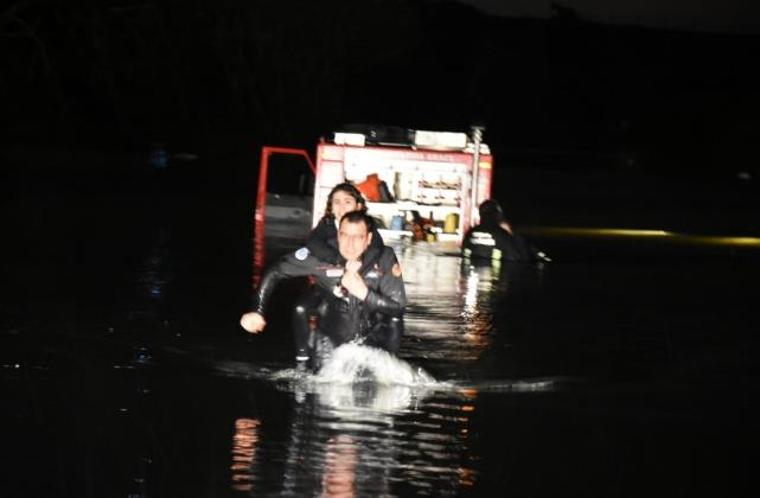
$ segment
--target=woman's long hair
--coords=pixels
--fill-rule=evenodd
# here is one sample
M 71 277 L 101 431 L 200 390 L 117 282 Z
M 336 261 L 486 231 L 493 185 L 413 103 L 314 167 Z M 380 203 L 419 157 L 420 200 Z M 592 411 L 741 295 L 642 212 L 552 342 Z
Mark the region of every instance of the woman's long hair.
M 334 217 L 332 210 L 332 205 L 333 197 L 336 192 L 341 191 L 346 193 L 353 197 L 359 207 L 357 210 L 365 213 L 367 209 L 366 203 L 362 195 L 356 187 L 349 183 L 340 183 L 334 187 L 330 192 L 327 199 L 327 204 L 325 210 L 325 217 Z

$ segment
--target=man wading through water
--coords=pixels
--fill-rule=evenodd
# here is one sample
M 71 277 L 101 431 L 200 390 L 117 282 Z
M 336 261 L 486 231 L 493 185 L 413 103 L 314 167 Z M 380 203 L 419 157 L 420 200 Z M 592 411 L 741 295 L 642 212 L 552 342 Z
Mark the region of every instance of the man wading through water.
M 283 278 L 313 276 L 326 295 L 326 309 L 319 319 L 312 342 L 314 369 L 320 368 L 335 347 L 351 341 L 383 349 L 392 353 L 397 352 L 400 342 L 400 327 L 391 325 L 393 320 L 401 320 L 406 302 L 404 286 L 400 267 L 393 249 L 386 246 L 379 247 L 371 246 L 373 221 L 366 214 L 355 211 L 345 214 L 341 219 L 338 232 L 338 248 L 340 255 L 338 264 L 328 264 L 317 259 L 304 248 L 285 257 L 267 269 L 254 296 L 253 311 L 244 314 L 239 322 L 246 331 L 255 334 L 261 332 L 266 326 L 265 314 L 268 300 L 277 284 Z

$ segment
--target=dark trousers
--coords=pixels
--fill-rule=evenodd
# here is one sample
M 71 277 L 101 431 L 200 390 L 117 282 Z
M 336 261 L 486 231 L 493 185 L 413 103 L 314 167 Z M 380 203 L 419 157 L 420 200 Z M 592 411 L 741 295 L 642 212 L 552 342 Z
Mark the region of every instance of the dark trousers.
M 293 313 L 292 320 L 296 357 L 305 359 L 310 357 L 310 347 L 312 336 L 311 318 L 318 318 L 324 314 L 320 308 L 325 305 L 324 297 L 321 290 L 316 286 L 312 286 L 298 297 Z M 387 317 L 379 322 L 368 335 L 365 344 L 382 349 L 394 354 L 398 352 L 403 334 L 404 326 L 403 317 Z
M 297 358 L 306 358 L 310 357 L 311 321 L 312 317 L 317 316 L 320 312 L 319 307 L 323 300 L 322 292 L 316 286 L 312 286 L 297 298 L 292 317 L 292 324 L 294 335 L 295 350 Z

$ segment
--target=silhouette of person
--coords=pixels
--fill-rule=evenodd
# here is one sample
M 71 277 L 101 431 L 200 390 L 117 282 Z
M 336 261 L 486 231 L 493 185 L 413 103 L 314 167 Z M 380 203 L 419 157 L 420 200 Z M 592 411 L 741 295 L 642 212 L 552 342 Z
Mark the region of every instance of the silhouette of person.
M 544 252 L 538 250 L 530 244 L 520 235 L 515 232 L 504 216 L 502 208 L 497 201 L 490 199 L 483 202 L 479 207 L 480 223 L 469 229 L 464 238 L 462 248 L 463 256 L 473 259 L 510 261 L 519 262 L 550 261 Z

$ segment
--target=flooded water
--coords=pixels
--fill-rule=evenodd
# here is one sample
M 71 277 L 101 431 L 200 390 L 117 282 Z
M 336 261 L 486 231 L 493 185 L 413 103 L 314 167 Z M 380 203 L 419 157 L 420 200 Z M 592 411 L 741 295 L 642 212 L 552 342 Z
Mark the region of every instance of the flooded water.
M 276 292 L 267 330 L 258 337 L 247 336 L 236 323 L 246 306 L 251 273 L 250 202 L 200 196 L 165 200 L 121 198 L 36 199 L 6 205 L 4 221 L 19 236 L 6 242 L 0 357 L 3 392 L 3 475 L 0 496 L 152 497 L 207 496 L 740 496 L 750 494 L 752 442 L 758 424 L 750 402 L 756 391 L 757 302 L 752 290 L 760 277 L 760 255 L 756 249 L 643 240 L 548 237 L 536 240 L 555 260 L 548 264 L 471 267 L 450 251 L 425 245 L 397 244 L 409 300 L 405 334 L 399 359 L 356 345 L 340 350 L 320 375 L 294 371 L 288 312 L 302 282 L 287 282 Z

